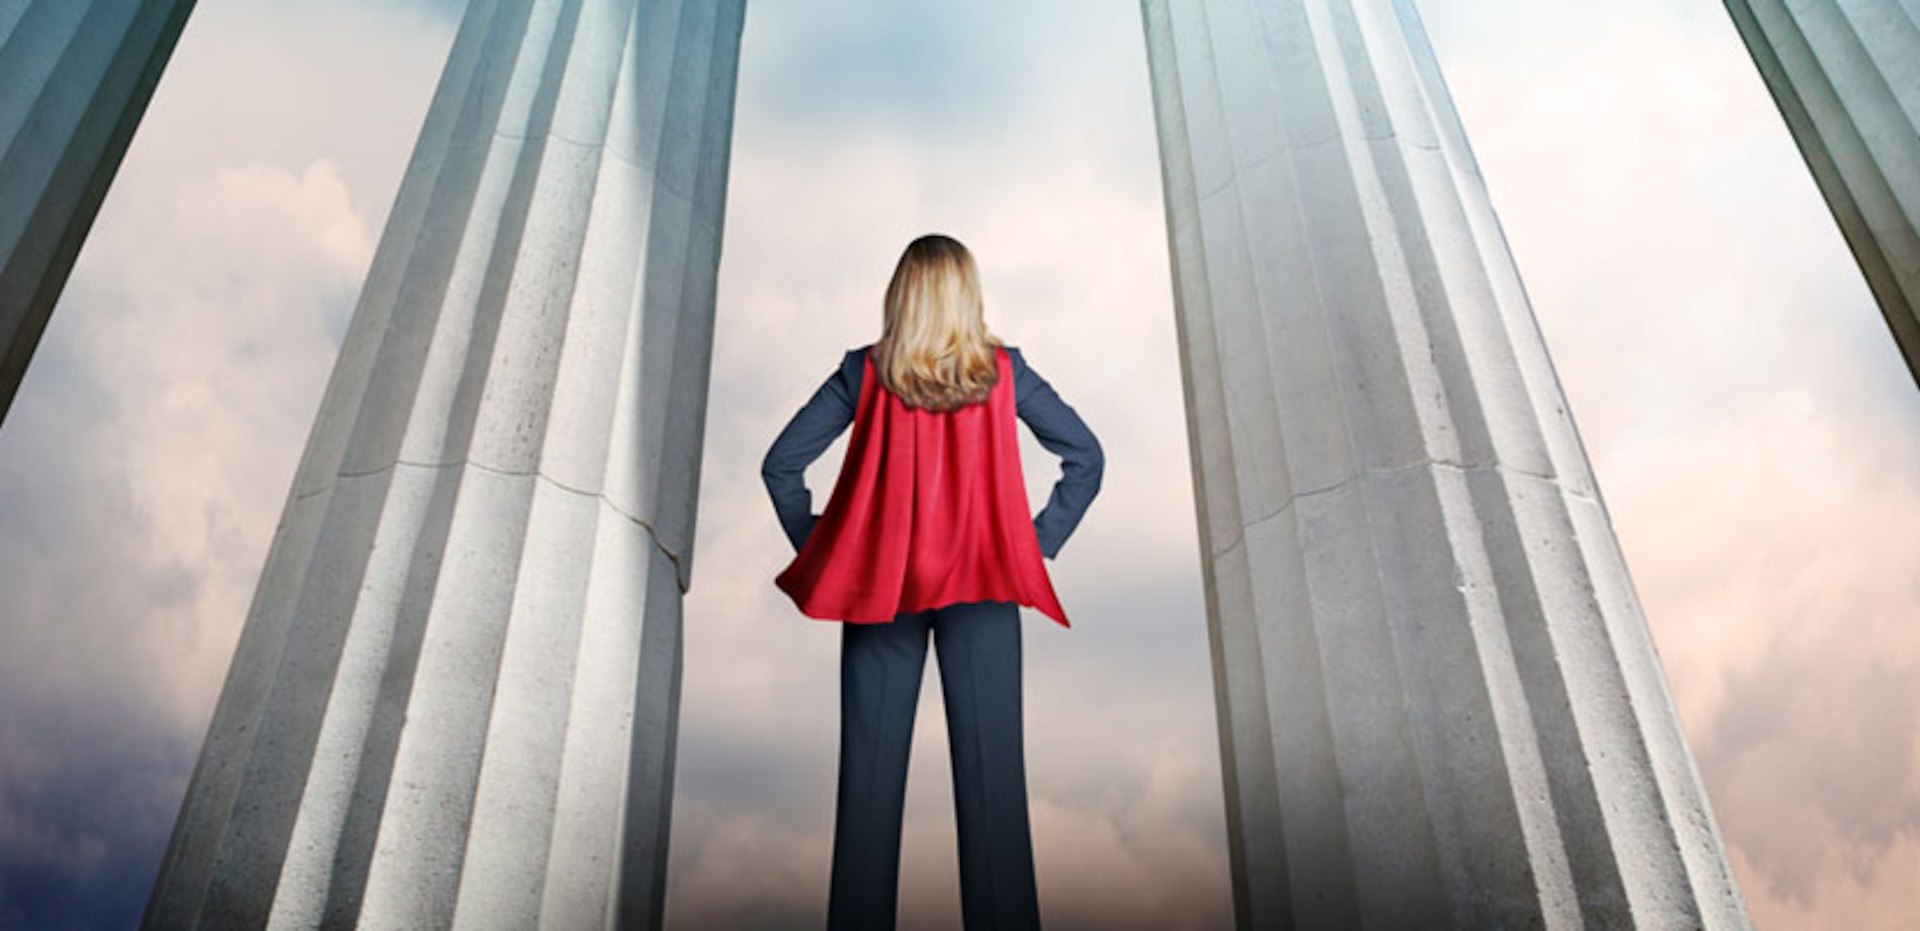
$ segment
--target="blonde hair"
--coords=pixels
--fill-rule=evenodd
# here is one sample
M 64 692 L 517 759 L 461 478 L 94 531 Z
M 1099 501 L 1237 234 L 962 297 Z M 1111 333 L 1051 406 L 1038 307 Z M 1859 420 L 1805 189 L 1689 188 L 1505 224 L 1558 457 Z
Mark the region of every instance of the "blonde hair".
M 885 294 L 883 334 L 869 352 L 881 382 L 911 408 L 948 411 L 984 400 L 998 379 L 996 349 L 1002 342 L 985 328 L 980 280 L 975 260 L 963 244 L 943 234 L 927 234 L 909 244 L 899 260 Z

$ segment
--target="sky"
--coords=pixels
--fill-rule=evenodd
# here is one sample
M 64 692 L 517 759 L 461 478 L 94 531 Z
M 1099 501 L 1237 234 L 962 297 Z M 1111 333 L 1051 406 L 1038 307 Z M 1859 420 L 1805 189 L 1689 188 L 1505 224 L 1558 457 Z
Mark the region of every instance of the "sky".
M 1050 571 L 1075 628 L 1027 612 L 1023 647 L 1029 792 L 1042 911 L 1049 928 L 1220 929 L 1231 925 L 1221 779 L 1153 120 L 1137 5 L 1120 0 L 750 0 L 742 47 L 681 705 L 666 919 L 676 928 L 817 927 L 825 910 L 837 733 L 838 630 L 800 616 L 770 582 L 790 556 L 757 473 L 767 444 L 847 349 L 877 337 L 885 279 L 905 242 L 928 230 L 956 235 L 980 260 L 990 328 L 1024 353 L 1098 433 L 1108 457 L 1104 489 Z M 1668 1 L 1426 0 L 1419 3 L 1615 524 L 1741 888 L 1760 928 L 1898 928 L 1910 923 L 1920 855 L 1920 395 L 1765 89 L 1719 4 Z M 126 928 L 144 905 L 324 385 L 458 20 L 457 0 L 200 0 L 0 432 L 0 929 Z M 936 664 L 928 663 L 914 739 L 901 879 L 902 927 L 959 927 L 951 790 Z M 1043 499 L 1054 461 L 1025 439 L 1029 494 Z M 819 503 L 833 483 L 842 440 L 808 472 Z

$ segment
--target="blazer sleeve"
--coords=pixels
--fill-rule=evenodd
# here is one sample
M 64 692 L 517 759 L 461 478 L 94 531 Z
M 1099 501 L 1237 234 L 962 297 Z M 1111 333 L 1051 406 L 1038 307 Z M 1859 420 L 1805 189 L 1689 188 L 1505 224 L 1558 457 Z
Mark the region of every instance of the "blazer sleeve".
M 1048 500 L 1033 521 L 1043 556 L 1054 558 L 1083 517 L 1100 488 L 1104 467 L 1103 453 L 1098 440 L 1072 407 L 1063 401 L 1048 382 L 1028 366 L 1018 349 L 1008 348 L 1015 370 L 1016 411 L 1043 447 L 1061 458 L 1061 471 Z
M 818 517 L 812 513 L 812 496 L 805 484 L 805 470 L 846 428 L 854 417 L 864 366 L 863 350 L 852 350 L 845 355 L 839 368 L 833 372 L 780 432 L 763 460 L 762 477 L 782 528 L 798 552 Z

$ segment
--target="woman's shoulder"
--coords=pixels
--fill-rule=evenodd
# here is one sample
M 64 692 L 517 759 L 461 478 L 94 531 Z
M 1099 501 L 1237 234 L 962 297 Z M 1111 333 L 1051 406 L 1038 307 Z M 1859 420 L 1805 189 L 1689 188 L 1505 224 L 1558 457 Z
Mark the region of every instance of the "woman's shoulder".
M 869 353 L 874 344 L 869 343 L 845 350 L 841 362 L 839 375 L 851 394 L 857 397 L 864 374 Z M 1023 395 L 1022 387 L 1034 385 L 1036 377 L 1027 363 L 1021 349 L 1014 345 L 1002 343 L 997 347 L 1007 354 L 1015 378 L 1014 382 L 1016 395 Z
M 1007 352 L 1015 379 L 1016 394 L 1024 396 L 1034 383 L 1035 376 L 1024 355 L 1020 348 L 1012 345 L 1003 344 L 1002 348 Z
M 868 343 L 846 350 L 843 355 L 842 364 L 848 367 L 858 367 L 865 359 L 875 344 Z M 1009 344 L 1001 343 L 998 348 L 1004 350 L 1017 368 L 1025 368 L 1026 364 L 1023 353 L 1019 347 Z
M 843 354 L 836 376 L 841 382 L 850 399 L 858 397 L 865 370 L 867 353 L 872 344 L 868 344 L 846 350 Z
M 869 351 L 872 347 L 871 343 L 845 350 L 839 362 L 842 369 L 858 372 L 862 366 Z

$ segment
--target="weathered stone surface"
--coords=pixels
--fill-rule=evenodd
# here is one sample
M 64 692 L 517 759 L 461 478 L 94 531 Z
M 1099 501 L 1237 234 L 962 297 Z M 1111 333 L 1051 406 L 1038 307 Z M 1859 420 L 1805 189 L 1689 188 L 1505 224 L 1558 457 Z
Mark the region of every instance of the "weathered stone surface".
M 1920 9 L 1910 0 L 1725 0 L 1726 6 L 1851 249 L 1916 380 L 1920 382 L 1920 20 Z
M 475 0 L 463 21 L 322 403 L 146 915 L 147 927 L 657 927 L 661 924 L 681 657 L 681 603 L 689 578 L 743 0 Z
M 4 419 L 80 249 L 192 9 L 194 0 L 0 0 L 0 419 Z
M 1236 914 L 1241 927 L 1746 927 L 1746 915 L 1590 466 L 1437 64 L 1409 0 L 1144 0 L 1217 690 Z

